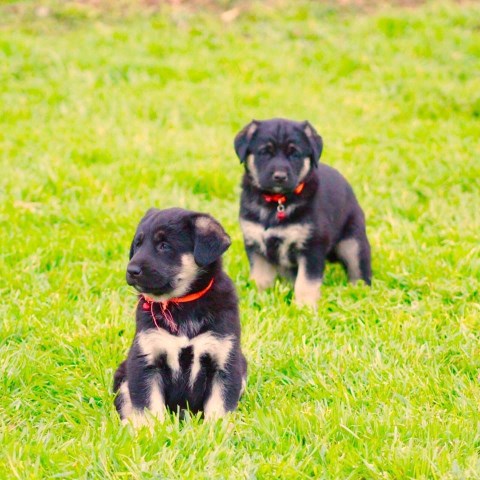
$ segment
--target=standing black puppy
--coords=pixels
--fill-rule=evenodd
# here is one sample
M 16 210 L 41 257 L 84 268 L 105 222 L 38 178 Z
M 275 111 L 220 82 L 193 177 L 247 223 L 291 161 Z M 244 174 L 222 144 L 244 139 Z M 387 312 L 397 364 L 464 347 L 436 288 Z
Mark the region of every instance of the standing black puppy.
M 163 419 L 166 408 L 174 411 L 188 408 L 191 412 L 203 411 L 206 418 L 215 418 L 235 409 L 246 382 L 246 361 L 240 349 L 240 326 L 236 293 L 232 282 L 222 269 L 221 256 L 230 246 L 230 238 L 218 222 L 209 215 L 174 208 L 165 210 L 150 209 L 140 223 L 131 246 L 126 278 L 128 283 L 141 293 L 136 313 L 136 332 L 127 360 L 121 363 L 115 374 L 114 391 L 118 393 L 114 403 L 123 421 L 132 420 L 136 426 L 146 423 L 145 408 L 158 418 Z
M 252 276 L 259 288 L 266 288 L 272 284 L 278 272 L 295 279 L 295 298 L 297 303 L 315 306 L 319 297 L 326 259 L 341 262 L 347 269 L 350 281 L 364 280 L 367 284 L 371 284 L 370 246 L 366 235 L 364 215 L 349 184 L 339 172 L 332 168 L 318 163 L 323 147 L 322 139 L 308 122 L 296 122 L 283 119 L 273 119 L 265 121 L 252 121 L 236 136 L 234 144 L 237 155 L 245 166 L 242 188 L 240 221 Z

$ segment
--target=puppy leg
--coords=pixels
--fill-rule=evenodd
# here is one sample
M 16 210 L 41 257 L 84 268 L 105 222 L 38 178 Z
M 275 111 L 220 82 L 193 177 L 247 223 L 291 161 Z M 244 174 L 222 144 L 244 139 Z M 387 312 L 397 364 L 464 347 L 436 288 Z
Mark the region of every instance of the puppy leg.
M 114 376 L 113 392 L 115 393 L 119 390 L 121 385 L 126 379 L 127 374 L 127 370 L 126 365 L 127 365 L 127 361 L 125 360 L 120 364 L 115 373 Z
M 322 253 L 322 256 L 314 258 L 305 256 L 300 257 L 298 261 L 298 269 L 294 287 L 295 295 L 295 302 L 300 306 L 306 305 L 315 308 L 320 297 L 320 287 L 322 283 L 323 273 L 325 261 Z
M 165 416 L 165 400 L 161 388 L 162 384 L 160 376 L 158 374 L 152 376 L 150 383 L 150 388 L 149 409 L 151 412 L 158 420 L 163 421 Z
M 371 271 L 371 254 L 370 245 L 368 239 L 365 234 L 363 238 L 359 239 L 360 247 L 360 251 L 359 255 L 360 259 L 360 267 L 361 277 L 367 285 L 371 285 L 372 272 Z
M 220 372 L 217 372 L 214 376 L 212 383 L 211 391 L 209 396 L 205 402 L 204 407 L 204 414 L 206 420 L 214 420 L 223 417 L 227 412 L 225 401 L 225 382 L 222 380 Z
M 336 254 L 346 267 L 349 279 L 350 282 L 354 283 L 361 279 L 363 279 L 367 285 L 371 285 L 370 247 L 367 237 L 363 235 L 363 238 L 347 238 L 340 241 L 336 247 Z
M 371 285 L 371 261 L 370 246 L 366 232 L 365 217 L 361 209 L 358 205 L 353 211 L 347 223 L 341 239 L 337 244 L 335 248 L 336 255 L 346 268 L 350 282 L 355 282 L 361 279 L 364 280 L 367 285 Z
M 255 282 L 257 286 L 261 291 L 272 286 L 275 280 L 276 274 L 276 270 L 275 266 L 269 263 L 266 258 L 262 256 L 255 252 L 253 252 L 248 255 L 250 263 L 250 276 Z
M 127 426 L 130 422 L 135 428 L 148 424 L 148 422 L 143 410 L 135 408 L 132 403 L 128 381 L 124 381 L 120 386 L 115 402 L 118 411 L 123 424 Z
M 361 278 L 360 259 L 360 246 L 358 240 L 355 238 L 347 238 L 349 239 L 344 239 L 339 242 L 336 247 L 336 251 L 337 255 L 342 262 L 345 266 L 347 270 L 349 281 L 353 283 L 357 281 Z
M 204 414 L 206 420 L 213 420 L 223 417 L 227 413 L 236 409 L 239 399 L 245 388 L 246 384 L 247 363 L 242 353 L 238 351 L 230 360 L 230 365 L 228 370 L 218 370 L 213 377 L 211 390 L 204 403 Z
M 114 375 L 114 384 L 113 389 L 116 394 L 114 401 L 114 404 L 119 415 L 123 423 L 132 415 L 133 407 L 131 401 L 127 378 L 127 361 L 123 361 L 117 369 Z
M 117 394 L 114 402 L 121 419 L 123 423 L 131 416 L 133 408 L 132 405 L 128 385 L 128 383 L 125 379 L 119 386 L 117 390 Z
M 166 407 L 162 390 L 162 381 L 160 375 L 145 370 L 136 372 L 138 374 L 128 382 L 123 383 L 120 391 L 123 395 L 124 403 L 121 416 L 124 424 L 131 422 L 134 427 L 140 427 L 145 425 L 152 426 L 152 416 L 161 421 L 164 421 L 165 411 Z M 148 413 L 144 412 L 148 409 Z
M 247 363 L 246 359 L 243 354 L 240 354 L 241 362 L 241 367 L 240 371 L 241 379 L 241 386 L 240 390 L 239 397 L 241 397 L 245 391 L 247 383 Z

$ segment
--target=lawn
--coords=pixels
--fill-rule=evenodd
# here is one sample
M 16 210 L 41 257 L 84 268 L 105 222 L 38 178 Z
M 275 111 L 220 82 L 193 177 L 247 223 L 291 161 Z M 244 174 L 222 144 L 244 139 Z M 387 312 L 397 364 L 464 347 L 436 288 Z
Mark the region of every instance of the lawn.
M 179 479 L 480 479 L 480 259 L 480 4 L 432 2 L 412 8 L 386 7 L 362 9 L 301 0 L 265 5 L 258 2 L 222 18 L 218 9 L 98 10 L 88 4 L 9 2 L 0 7 L 0 268 L 2 275 L 0 310 L 0 478 Z M 150 207 L 178 206 L 212 213 L 232 236 L 233 244 L 225 255 L 225 267 L 236 284 L 241 301 L 243 348 L 249 362 L 248 387 L 237 412 L 214 424 L 192 417 L 182 422 L 173 414 L 152 433 L 122 427 L 113 406 L 112 379 L 115 368 L 125 356 L 133 336 L 135 297 L 124 278 L 130 242 L 139 218 Z M 310 121 L 324 137 L 324 162 L 339 169 L 350 180 L 366 213 L 374 268 L 373 287 L 347 285 L 345 273 L 336 265 L 328 267 L 317 314 L 292 304 L 292 285 L 280 280 L 272 290 L 260 294 L 250 281 L 237 218 L 241 166 L 233 151 L 233 136 L 248 121 L 278 116 Z

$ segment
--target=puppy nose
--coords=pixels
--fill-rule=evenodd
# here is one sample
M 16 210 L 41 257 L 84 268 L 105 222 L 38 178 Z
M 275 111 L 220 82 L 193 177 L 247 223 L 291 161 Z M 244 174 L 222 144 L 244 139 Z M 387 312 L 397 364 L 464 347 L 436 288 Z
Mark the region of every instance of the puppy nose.
M 138 265 L 132 264 L 134 265 L 130 264 L 127 267 L 127 273 L 131 275 L 132 276 L 136 276 L 140 275 L 141 271 L 141 269 Z
M 287 179 L 287 173 L 282 171 L 275 171 L 273 174 L 273 180 L 280 183 L 285 182 Z

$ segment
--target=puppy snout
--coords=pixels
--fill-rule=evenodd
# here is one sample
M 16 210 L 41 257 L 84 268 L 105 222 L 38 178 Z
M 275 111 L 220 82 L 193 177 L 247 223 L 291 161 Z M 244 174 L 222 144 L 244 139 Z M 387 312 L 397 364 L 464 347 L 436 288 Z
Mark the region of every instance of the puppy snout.
M 139 276 L 142 272 L 141 267 L 135 264 L 129 264 L 127 267 L 127 272 L 130 276 L 135 277 Z
M 287 173 L 283 171 L 275 171 L 272 176 L 274 181 L 278 183 L 285 183 L 288 177 Z

